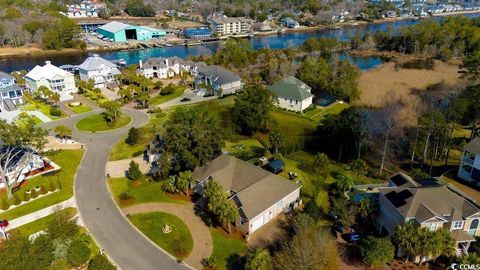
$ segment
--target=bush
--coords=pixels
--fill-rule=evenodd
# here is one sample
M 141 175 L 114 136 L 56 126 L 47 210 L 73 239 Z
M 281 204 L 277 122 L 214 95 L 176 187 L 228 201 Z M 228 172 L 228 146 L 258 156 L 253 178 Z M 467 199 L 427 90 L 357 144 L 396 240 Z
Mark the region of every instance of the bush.
M 48 193 L 48 191 L 45 186 L 42 185 L 40 189 L 40 194 L 43 194 L 41 195 L 46 194 Z
M 8 202 L 4 197 L 2 200 L 1 209 L 3 210 L 7 210 L 10 206 L 10 204 Z
M 212 269 L 216 268 L 216 259 L 212 257 L 208 257 L 210 258 L 204 258 L 202 261 L 203 266 L 205 266 L 207 268 Z
M 136 128 L 133 127 L 129 129 L 128 135 L 125 141 L 128 144 L 132 146 L 137 144 L 139 136 L 138 131 Z
M 50 110 L 50 115 L 53 116 L 59 117 L 62 114 L 60 109 L 52 107 Z
M 53 192 L 56 191 L 57 188 L 53 180 L 50 180 L 49 189 L 49 191 Z
M 111 263 L 106 256 L 98 254 L 90 260 L 87 270 L 115 270 L 116 268 L 115 266 L 111 264 Z
M 364 263 L 373 267 L 383 266 L 382 265 L 393 260 L 395 251 L 395 248 L 389 238 L 378 238 L 370 236 L 360 242 L 360 248 L 361 254 L 363 258 Z
M 129 179 L 133 180 L 137 180 L 143 177 L 141 170 L 140 172 L 139 164 L 132 160 L 129 165 L 129 167 L 127 175 Z
M 155 113 L 162 113 L 162 109 L 158 107 L 154 107 L 156 108 L 150 108 L 148 111 L 148 113 L 154 114 Z
M 48 269 L 51 270 L 69 270 L 70 268 L 69 264 L 68 263 L 65 258 L 60 258 L 56 260 L 52 262 L 52 263 Z
M 24 195 L 23 201 L 24 200 L 25 201 L 29 201 L 31 197 L 29 193 L 25 192 Z
M 33 199 L 37 198 L 39 194 L 38 193 L 35 189 L 31 189 L 31 194 L 30 195 L 32 199 Z
M 67 255 L 66 257 L 68 262 L 71 266 L 76 267 L 81 266 L 87 262 L 90 256 L 90 251 L 88 246 L 85 242 L 78 240 L 74 240 L 70 245 L 67 251 Z
M 176 87 L 172 84 L 169 84 L 169 85 L 161 90 L 160 94 L 163 95 L 168 95 L 174 92 L 175 88 Z
M 14 205 L 18 205 L 22 202 L 21 201 L 19 197 L 16 193 L 14 193 L 13 198 L 13 203 Z
M 124 192 L 120 194 L 119 197 L 120 200 L 125 201 L 131 199 L 132 197 L 128 192 Z

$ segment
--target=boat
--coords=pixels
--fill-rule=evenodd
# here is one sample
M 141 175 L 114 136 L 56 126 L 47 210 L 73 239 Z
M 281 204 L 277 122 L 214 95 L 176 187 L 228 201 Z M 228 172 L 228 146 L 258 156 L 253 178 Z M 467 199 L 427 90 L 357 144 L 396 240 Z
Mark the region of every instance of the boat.
M 166 43 L 165 46 L 168 47 L 172 47 L 175 45 L 169 44 L 171 43 Z
M 198 41 L 193 41 L 189 42 L 187 42 L 186 41 L 185 46 L 197 46 L 202 45 L 202 42 Z

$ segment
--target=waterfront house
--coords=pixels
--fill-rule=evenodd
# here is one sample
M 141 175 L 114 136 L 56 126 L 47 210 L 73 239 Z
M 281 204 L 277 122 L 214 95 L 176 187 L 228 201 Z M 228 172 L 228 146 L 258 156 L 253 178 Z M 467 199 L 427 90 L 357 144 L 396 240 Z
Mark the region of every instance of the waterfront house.
M 204 187 L 208 181 L 217 181 L 227 194 L 230 200 L 234 202 L 238 209 L 239 217 L 235 223 L 236 227 L 248 236 L 260 229 L 263 226 L 280 214 L 289 212 L 301 204 L 300 193 L 301 186 L 292 181 L 286 179 L 271 173 L 259 167 L 229 155 L 222 155 L 217 158 L 206 165 L 195 170 L 193 174 L 197 181 L 193 189 L 198 194 L 203 194 Z
M 464 146 L 463 150 L 462 159 L 461 157 L 459 168 L 457 173 L 458 177 L 466 181 L 474 183 L 478 186 L 480 182 L 480 137 L 476 137 L 469 142 L 469 143 Z
M 166 31 L 145 26 L 137 26 L 131 25 L 116 21 L 112 21 L 98 28 L 96 31 L 98 33 L 103 37 L 107 38 L 113 42 L 127 42 L 127 40 L 147 41 L 156 38 L 164 37 L 166 35 Z
M 52 65 L 50 61 L 46 61 L 44 66 L 37 65 L 29 72 L 25 75 L 26 85 L 27 89 L 32 93 L 36 91 L 40 86 L 44 86 L 57 93 L 60 95 L 60 101 L 69 100 L 74 98 L 70 95 L 78 90 L 76 89 L 74 75 L 53 65 Z
M 6 175 L 8 183 L 13 183 L 15 180 L 18 184 L 33 176 L 40 174 L 48 169 L 52 169 L 52 167 L 47 160 L 45 160 L 37 153 L 33 150 L 29 148 L 15 148 L 13 149 L 0 145 L 0 165 L 2 168 L 6 168 Z M 4 188 L 5 186 L 3 182 L 0 183 L 0 188 Z
M 254 20 L 242 17 L 231 18 L 224 16 L 213 16 L 210 20 L 211 27 L 215 33 L 219 36 L 232 35 L 243 34 L 251 32 Z
M 449 186 L 440 185 L 436 179 L 427 179 L 416 181 L 406 174 L 398 173 L 390 177 L 389 182 L 389 187 L 379 188 L 379 213 L 377 227 L 380 232 L 386 234 L 390 237 L 394 236 L 395 227 L 406 222 L 414 222 L 415 225 L 428 228 L 430 230 L 436 230 L 442 228 L 449 230 L 456 241 L 457 249 L 457 255 L 468 253 L 468 249 L 471 243 L 475 241 L 475 236 L 480 236 L 479 224 L 480 220 L 480 207 L 470 198 L 453 187 Z M 416 260 L 425 260 L 428 258 L 416 258 Z
M 277 106 L 284 109 L 291 110 L 302 113 L 306 109 L 312 105 L 313 99 L 313 94 L 311 94 L 311 87 L 306 84 L 300 80 L 292 76 L 283 79 L 268 87 L 269 90 L 274 94 L 277 99 Z
M 16 106 L 21 104 L 24 102 L 23 97 L 23 89 L 18 86 L 15 81 L 15 78 L 9 74 L 0 71 L 0 112 L 5 111 L 12 111 L 16 110 Z
M 163 79 L 172 78 L 181 75 L 183 71 L 187 71 L 183 64 L 184 62 L 183 60 L 177 57 L 171 57 L 167 58 L 161 57 L 151 58 L 144 62 L 141 59 L 139 62 L 139 73 L 148 78 L 156 78 Z
M 117 80 L 116 76 L 121 73 L 115 64 L 100 57 L 96 54 L 92 55 L 94 56 L 89 57 L 80 65 L 78 67 L 80 79 L 84 81 L 94 80 L 95 87 L 102 88 L 108 87 L 112 89 L 116 88 Z
M 219 96 L 237 93 L 241 89 L 243 85 L 240 77 L 232 72 L 222 67 L 214 65 L 206 66 L 208 65 L 199 65 L 195 72 L 195 79 L 194 83 L 196 92 L 197 90 L 200 95 L 207 95 L 211 94 Z
M 290 17 L 287 17 L 282 19 L 281 18 L 280 23 L 281 25 L 288 28 L 297 28 L 301 25 L 298 22 Z

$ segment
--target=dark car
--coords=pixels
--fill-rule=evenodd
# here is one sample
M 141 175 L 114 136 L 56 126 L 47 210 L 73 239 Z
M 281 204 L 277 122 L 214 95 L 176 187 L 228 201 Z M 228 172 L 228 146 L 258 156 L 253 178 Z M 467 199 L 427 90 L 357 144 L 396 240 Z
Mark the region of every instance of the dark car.
M 187 102 L 192 100 L 189 98 L 184 98 L 179 101 L 181 102 Z

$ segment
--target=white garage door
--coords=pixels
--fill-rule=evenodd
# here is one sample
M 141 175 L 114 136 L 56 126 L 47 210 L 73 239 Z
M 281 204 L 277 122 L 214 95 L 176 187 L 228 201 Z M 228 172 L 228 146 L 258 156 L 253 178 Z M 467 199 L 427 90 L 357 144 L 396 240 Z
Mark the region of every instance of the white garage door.
M 252 233 L 261 227 L 264 223 L 264 221 L 263 216 L 259 217 L 257 219 L 253 220 L 251 224 L 251 228 L 250 233 Z

